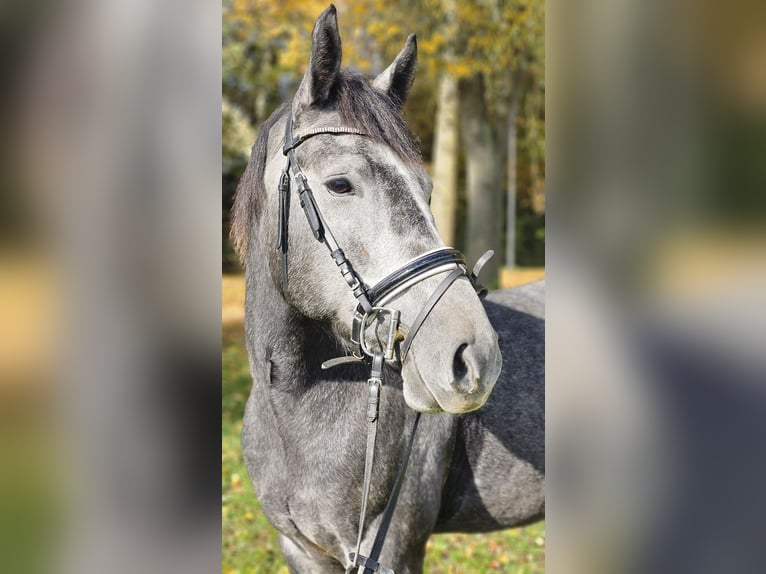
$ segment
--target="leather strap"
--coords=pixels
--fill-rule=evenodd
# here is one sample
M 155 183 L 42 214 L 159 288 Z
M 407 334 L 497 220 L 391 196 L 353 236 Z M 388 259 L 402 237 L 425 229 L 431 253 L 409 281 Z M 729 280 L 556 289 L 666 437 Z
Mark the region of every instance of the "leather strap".
M 476 262 L 471 273 L 470 278 L 479 297 L 482 299 L 487 295 L 488 291 L 486 288 L 478 283 L 478 277 L 484 265 L 491 259 L 494 254 L 494 250 L 487 250 Z
M 339 357 L 325 361 L 321 365 L 321 370 L 327 370 L 340 365 L 347 364 L 361 364 L 365 363 L 365 359 L 351 355 Z
M 352 565 L 346 569 L 346 574 L 350 574 L 358 567 L 360 571 L 377 573 L 378 574 L 396 574 L 393 570 L 385 566 L 374 560 L 360 555 L 357 560 L 355 557 L 355 553 L 350 553 L 350 557 L 352 561 Z
M 435 306 L 454 281 L 461 277 L 466 276 L 462 267 L 454 270 L 445 278 L 431 295 L 410 328 L 409 332 L 401 346 L 401 362 L 405 360 L 413 340 L 416 335 L 430 313 Z
M 452 264 L 465 267 L 465 260 L 462 254 L 454 248 L 446 247 L 428 252 L 410 261 L 392 272 L 378 282 L 368 290 L 372 302 L 375 306 L 388 294 L 412 277 L 416 277 L 431 269 Z
M 311 129 L 285 140 L 282 153 L 286 156 L 289 151 L 294 149 L 311 137 L 324 134 L 335 135 L 355 135 L 368 136 L 366 132 L 350 127 L 340 127 L 329 126 Z M 292 115 L 288 121 L 292 122 Z
M 374 355 L 370 377 L 368 381 L 369 387 L 367 414 L 368 429 L 361 506 L 357 540 L 354 555 L 358 557 L 363 536 L 373 463 L 378 421 L 380 389 L 382 382 L 383 354 L 379 352 Z
M 413 421 L 408 442 L 402 456 L 397 474 L 373 542 L 369 556 L 360 555 L 361 540 L 363 533 L 363 521 L 360 521 L 360 528 L 355 552 L 349 554 L 351 565 L 346 569 L 346 573 L 351 574 L 355 568 L 359 568 L 357 574 L 395 574 L 394 571 L 378 562 L 396 507 L 408 466 L 409 459 L 412 451 L 420 419 L 421 413 L 417 412 Z M 362 507 L 366 509 L 366 500 L 363 500 Z M 368 493 L 368 487 L 364 493 L 365 498 Z
M 389 527 L 393 517 L 399 495 L 403 484 L 403 480 L 406 473 L 420 418 L 421 413 L 417 411 L 410 433 L 410 437 L 406 448 L 403 454 L 393 488 L 388 501 L 371 549 L 369 559 L 375 561 L 379 559 L 387 533 Z
M 460 277 L 465 275 L 462 268 L 458 268 L 447 276 L 432 294 L 422 308 L 419 314 L 411 326 L 407 336 L 400 347 L 401 353 L 401 361 L 405 360 L 413 340 L 419 330 L 432 310 L 454 281 Z M 473 271 L 468 277 L 481 298 L 486 293 L 486 289 L 482 286 L 478 285 L 477 280 L 478 275 L 485 264 L 494 254 L 494 250 L 488 250 L 479 259 L 474 266 Z

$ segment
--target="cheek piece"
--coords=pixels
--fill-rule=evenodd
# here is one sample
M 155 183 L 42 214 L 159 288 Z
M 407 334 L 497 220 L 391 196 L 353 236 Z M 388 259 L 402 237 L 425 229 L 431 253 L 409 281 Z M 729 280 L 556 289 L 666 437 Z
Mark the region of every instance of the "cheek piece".
M 426 252 L 393 271 L 372 287 L 365 284 L 343 252 L 319 210 L 308 182 L 295 158 L 295 149 L 306 140 L 319 134 L 367 136 L 365 132 L 349 127 L 319 127 L 297 135 L 293 135 L 293 119 L 291 114 L 286 123 L 283 153 L 287 159 L 278 184 L 279 213 L 278 218 L 277 248 L 281 254 L 281 267 L 282 289 L 286 290 L 288 283 L 288 235 L 291 179 L 295 182 L 301 207 L 315 239 L 325 245 L 358 303 L 352 317 L 351 354 L 326 361 L 321 365 L 324 370 L 347 363 L 368 363 L 371 367 L 367 408 L 368 433 L 361 510 L 355 552 L 349 554 L 350 563 L 346 572 L 394 574 L 393 570 L 377 562 L 392 518 L 416 434 L 420 413 L 415 416 L 407 446 L 402 456 L 398 472 L 368 557 L 360 553 L 373 464 L 384 362 L 389 361 L 401 365 L 406 359 L 414 337 L 442 296 L 457 279 L 464 277 L 469 280 L 481 298 L 487 291 L 477 283 L 477 277 L 482 267 L 494 254 L 492 250 L 485 252 L 469 273 L 464 257 L 457 249 L 446 247 Z M 385 306 L 395 298 L 422 281 L 444 273 L 448 273 L 426 302 L 404 337 L 400 331 L 400 311 Z M 365 330 L 387 315 L 389 326 L 386 342 L 371 350 L 366 343 Z M 401 341 L 397 355 L 396 342 Z

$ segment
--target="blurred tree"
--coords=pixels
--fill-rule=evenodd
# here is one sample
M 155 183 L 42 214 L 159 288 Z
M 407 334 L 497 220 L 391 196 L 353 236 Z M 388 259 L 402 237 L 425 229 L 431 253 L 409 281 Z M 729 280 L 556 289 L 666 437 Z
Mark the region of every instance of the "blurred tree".
M 435 221 L 442 238 L 447 245 L 456 245 L 456 223 L 458 199 L 459 125 L 459 100 L 457 78 L 447 69 L 440 74 L 436 121 L 436 131 L 433 152 L 433 188 L 431 206 Z M 442 0 L 441 7 L 444 13 L 443 31 L 454 39 L 458 37 L 455 15 L 455 0 Z M 444 63 L 453 63 L 454 44 L 447 44 L 442 51 Z
M 431 202 L 431 207 L 437 227 L 444 242 L 448 245 L 456 245 L 456 223 L 458 199 L 459 123 L 459 105 L 457 80 L 452 74 L 445 72 L 439 82 L 437 110 L 433 151 L 433 188 Z
M 469 262 L 474 262 L 488 249 L 499 251 L 499 245 L 502 240 L 503 206 L 503 155 L 497 130 L 488 114 L 485 98 L 485 80 L 483 75 L 477 74 L 462 79 L 459 85 L 461 120 L 461 126 L 466 164 L 468 211 L 466 256 Z M 485 276 L 490 284 L 497 279 L 500 258 L 496 257 L 487 262 Z
M 459 4 L 456 12 L 460 30 L 467 35 L 464 48 L 454 60 L 453 69 L 460 79 L 460 101 L 466 162 L 468 203 L 467 256 L 472 262 L 487 249 L 502 250 L 503 221 L 506 223 L 506 265 L 513 267 L 516 261 L 517 173 L 518 111 L 527 91 L 544 87 L 544 3 L 540 0 L 495 0 Z M 495 278 L 502 259 L 498 256 L 488 264 L 486 273 L 490 283 Z M 530 103 L 530 113 L 539 113 Z M 528 100 L 543 105 L 545 100 Z
M 311 33 L 315 19 L 327 5 L 327 0 L 283 0 L 277 3 L 270 0 L 224 0 L 222 30 L 223 94 L 229 101 L 242 109 L 254 125 L 262 123 L 279 103 L 289 96 L 290 89 L 301 77 L 306 65 L 311 43 Z
M 277 3 L 266 0 L 224 0 L 222 18 L 222 83 L 223 105 L 222 114 L 223 146 L 222 155 L 223 265 L 226 270 L 236 270 L 238 262 L 229 238 L 229 213 L 236 188 L 249 156 L 249 150 L 255 141 L 256 133 L 253 127 L 262 124 L 279 104 L 288 97 L 302 76 L 309 54 L 313 24 L 317 15 L 326 7 L 326 0 L 287 0 Z

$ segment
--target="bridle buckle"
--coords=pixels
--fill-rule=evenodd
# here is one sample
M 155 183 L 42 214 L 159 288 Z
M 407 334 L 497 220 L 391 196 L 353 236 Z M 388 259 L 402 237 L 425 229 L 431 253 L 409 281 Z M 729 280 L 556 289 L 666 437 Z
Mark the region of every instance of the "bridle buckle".
M 398 338 L 401 314 L 399 310 L 382 307 L 373 307 L 370 312 L 365 312 L 362 316 L 359 331 L 359 341 L 355 341 L 359 346 L 363 354 L 369 357 L 374 357 L 374 352 L 367 347 L 365 332 L 372 322 L 383 315 L 389 315 L 389 327 L 385 346 L 383 352 L 383 356 L 386 361 L 393 361 L 395 357 L 395 345 Z

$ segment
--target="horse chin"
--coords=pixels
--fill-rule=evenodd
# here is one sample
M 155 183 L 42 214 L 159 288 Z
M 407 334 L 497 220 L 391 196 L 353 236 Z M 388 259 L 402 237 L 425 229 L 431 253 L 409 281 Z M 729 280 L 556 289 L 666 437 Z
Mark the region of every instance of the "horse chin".
M 452 392 L 433 392 L 422 376 L 417 366 L 416 360 L 414 356 L 410 360 L 406 360 L 402 367 L 403 391 L 404 399 L 408 406 L 414 410 L 425 413 L 435 413 L 444 412 L 452 414 L 461 414 L 480 409 L 486 402 L 490 393 L 474 394 L 467 394 Z
M 402 370 L 403 388 L 403 394 L 405 401 L 409 407 L 416 411 L 427 413 L 436 413 L 445 412 L 433 395 L 428 389 L 417 371 L 417 368 L 412 365 L 405 365 Z M 415 370 L 414 374 L 409 371 Z

